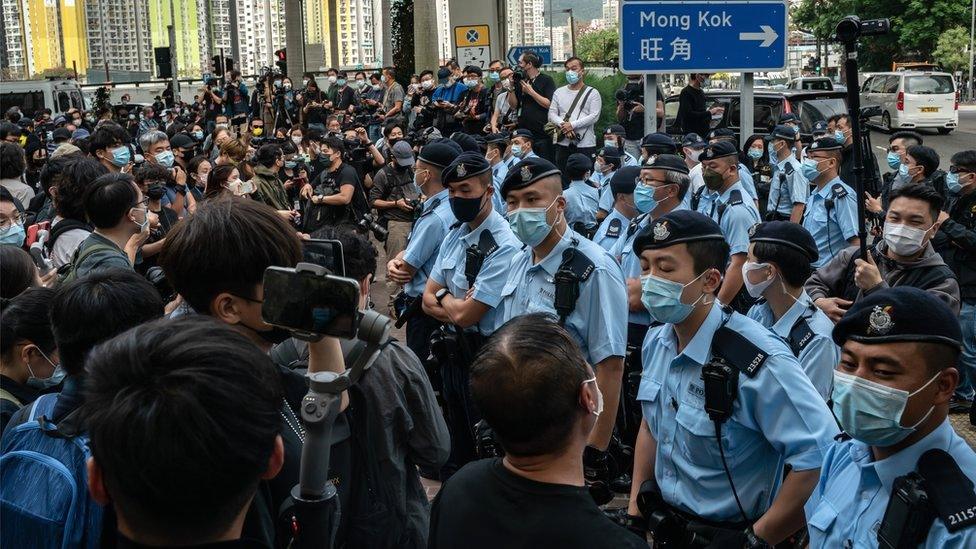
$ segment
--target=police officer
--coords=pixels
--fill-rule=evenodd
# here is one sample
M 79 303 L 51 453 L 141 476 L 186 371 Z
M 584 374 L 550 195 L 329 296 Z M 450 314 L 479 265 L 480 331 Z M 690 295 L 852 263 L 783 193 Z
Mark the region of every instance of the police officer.
M 485 339 L 501 325 L 501 316 L 497 309 L 513 257 L 522 246 L 502 216 L 492 208 L 492 195 L 496 192 L 491 182 L 491 165 L 480 153 L 464 152 L 442 171 L 442 181 L 448 192 L 450 209 L 457 220 L 443 240 L 424 290 L 423 311 L 447 327 L 434 337 L 440 344 L 432 344 L 432 352 L 439 364 L 452 447 L 451 456 L 442 476 L 443 481 L 458 468 L 475 458 L 473 428 L 480 416 L 470 401 L 468 368 Z
M 801 164 L 801 173 L 811 183 L 815 185 L 807 199 L 802 224 L 812 235 L 817 244 L 819 258 L 813 264 L 813 268 L 819 268 L 828 262 L 845 247 L 858 245 L 857 205 L 853 190 L 838 176 L 842 159 L 842 145 L 833 138 L 827 137 L 813 142 L 807 149 L 807 157 Z
M 811 547 L 916 547 L 939 548 L 976 546 L 976 493 L 972 490 L 976 477 L 976 454 L 954 430 L 948 419 L 949 401 L 960 377 L 957 369 L 962 337 L 959 322 L 945 304 L 925 291 L 909 287 L 883 289 L 855 303 L 833 330 L 833 340 L 842 347 L 842 358 L 834 373 L 833 410 L 845 433 L 827 450 L 819 482 L 805 506 Z
M 498 190 L 510 168 L 520 160 L 512 154 L 507 132 L 491 133 L 485 137 L 486 151 L 486 158 L 491 165 L 492 186 L 497 190 L 492 195 L 494 207 L 498 213 L 505 215 L 505 205 Z
M 596 154 L 593 172 L 591 179 L 599 186 L 600 194 L 596 216 L 597 220 L 602 221 L 609 213 L 613 204 L 613 196 L 609 189 L 609 184 L 614 174 L 621 167 L 621 156 L 622 150 L 615 147 L 602 147 Z
M 422 149 L 414 165 L 414 181 L 426 197 L 420 214 L 409 235 L 406 248 L 387 263 L 387 276 L 391 281 L 404 285 L 403 291 L 394 303 L 398 315 L 407 319 L 406 333 L 408 346 L 423 361 L 429 356 L 431 334 L 437 326 L 437 321 L 422 311 L 422 296 L 442 243 L 451 226 L 456 222 L 448 198 L 448 193 L 441 181 L 442 171 L 462 152 L 456 143 L 443 139 L 427 145 Z
M 758 209 L 758 196 L 752 175 L 747 167 L 738 162 L 737 156 L 737 167 L 739 174 L 739 179 L 743 187 L 754 202 L 756 202 Z M 736 133 L 728 128 L 718 128 L 709 132 L 708 137 L 709 144 L 713 144 L 719 142 L 725 142 L 731 144 L 736 150 L 738 154 L 738 145 Z
M 807 376 L 826 401 L 830 398 L 833 367 L 839 362 L 839 349 L 830 338 L 834 324 L 812 301 L 802 287 L 812 272 L 810 265 L 817 257 L 817 248 L 811 235 L 800 225 L 783 221 L 773 221 L 757 225 L 750 229 L 750 246 L 747 261 L 743 266 L 743 282 L 751 297 L 760 299 L 749 311 L 747 316 L 768 328 L 787 342 Z
M 511 138 L 512 146 L 511 151 L 513 156 L 517 159 L 516 162 L 529 158 L 539 158 L 533 149 L 533 135 L 531 131 L 526 129 L 518 129 L 512 132 Z
M 659 154 L 676 154 L 677 150 L 677 146 L 672 137 L 666 134 L 657 132 L 645 135 L 641 142 L 641 155 L 640 164 L 645 165 L 653 160 L 653 157 Z
M 628 167 L 618 171 L 610 182 L 608 191 L 613 197 L 612 211 L 602 220 L 592 240 L 605 250 L 611 251 L 617 242 L 623 238 L 631 222 L 638 214 L 634 202 L 634 194 L 640 169 L 635 167 Z
M 737 311 L 745 312 L 752 303 L 747 295 L 740 294 L 742 287 L 742 269 L 749 247 L 748 232 L 751 227 L 760 221 L 759 213 L 741 183 L 737 152 L 733 144 L 725 140 L 718 140 L 707 147 L 700 157 L 703 164 L 703 176 L 706 193 L 700 201 L 698 211 L 712 218 L 721 228 L 723 234 L 730 247 L 731 259 L 721 289 L 717 296 L 722 303 L 732 305 Z
M 767 221 L 790 221 L 797 224 L 802 221 L 804 207 L 808 197 L 810 184 L 802 175 L 800 164 L 792 148 L 794 140 L 794 129 L 780 125 L 775 127 L 767 137 L 771 169 L 771 178 L 766 215 Z
M 563 193 L 566 200 L 566 219 L 573 230 L 588 237 L 592 237 L 597 228 L 597 224 L 595 215 L 599 198 L 599 189 L 589 179 L 592 169 L 592 160 L 587 156 L 580 153 L 574 153 L 567 157 L 565 175 L 569 182 L 569 186 Z
M 603 147 L 614 147 L 619 149 L 622 153 L 622 166 L 639 166 L 640 162 L 634 155 L 626 151 L 624 146 L 625 144 L 626 131 L 622 125 L 616 124 L 611 124 L 605 129 Z
M 611 471 L 607 454 L 618 404 L 626 342 L 626 293 L 619 267 L 607 252 L 569 228 L 564 215 L 566 201 L 561 192 L 561 177 L 557 168 L 546 160 L 535 158 L 522 161 L 510 172 L 503 185 L 502 192 L 508 206 L 508 222 L 514 233 L 525 245 L 512 264 L 509 278 L 503 291 L 502 316 L 507 319 L 530 312 L 548 312 L 556 315 L 578 342 L 588 362 L 594 366 L 597 384 L 605 399 L 605 411 L 597 420 L 584 453 L 584 473 L 598 504 L 607 503 L 612 496 L 607 488 Z
M 838 431 L 826 405 L 803 373 L 787 345 L 764 327 L 716 301 L 730 249 L 718 224 L 700 213 L 682 210 L 665 214 L 639 233 L 633 247 L 643 258 L 642 299 L 652 318 L 664 324 L 649 331 L 643 346 L 643 373 L 638 397 L 644 416 L 635 448 L 633 486 L 628 512 L 636 516 L 639 501 L 644 518 L 653 516 L 655 540 L 685 547 L 711 541 L 713 547 L 763 547 L 781 542 L 803 526 L 802 506 L 816 482 L 823 457 L 821 450 Z M 784 479 L 783 463 L 792 468 Z

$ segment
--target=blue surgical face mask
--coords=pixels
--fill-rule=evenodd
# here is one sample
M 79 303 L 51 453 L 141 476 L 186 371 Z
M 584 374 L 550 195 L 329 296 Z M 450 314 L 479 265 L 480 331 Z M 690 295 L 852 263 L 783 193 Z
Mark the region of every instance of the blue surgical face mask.
M 112 158 L 110 162 L 115 166 L 121 168 L 131 162 L 131 152 L 128 147 L 122 146 L 112 150 Z
M 549 224 L 546 218 L 546 213 L 555 203 L 556 199 L 554 199 L 547 208 L 521 208 L 506 214 L 510 227 L 517 237 L 525 244 L 533 248 L 541 243 L 549 234 L 553 230 L 553 225 Z
M 491 71 L 490 73 L 489 71 L 488 79 L 494 82 L 497 82 L 500 78 L 500 73 L 497 71 Z
M 12 223 L 10 226 L 0 230 L 0 244 L 10 244 L 18 246 L 18 247 L 23 246 L 25 239 L 25 231 L 23 225 L 20 223 Z
M 520 159 L 523 153 L 521 145 L 517 144 L 513 144 L 511 148 L 511 151 L 512 155 Z
M 204 138 L 204 132 L 202 131 L 193 131 L 191 135 L 194 140 L 198 141 L 202 141 Z
M 164 151 L 155 155 L 156 161 L 162 166 L 166 168 L 170 168 L 174 165 L 175 157 L 172 151 Z
M 901 157 L 896 153 L 892 152 L 888 152 L 886 156 L 886 160 L 889 168 L 894 169 L 899 169 L 901 164 Z
M 835 130 L 834 135 L 834 139 L 840 143 L 843 144 L 846 140 L 845 136 L 845 132 L 842 130 Z
M 643 214 L 651 212 L 658 206 L 659 202 L 655 199 L 654 195 L 656 188 L 648 186 L 638 183 L 634 192 L 634 200 L 636 208 L 639 212 Z
M 567 82 L 572 85 L 580 81 L 580 76 L 578 72 L 572 70 L 568 70 L 565 74 Z
M 604 148 L 616 147 L 617 145 L 615 141 L 613 140 L 605 140 L 604 143 Z
M 908 168 L 907 164 L 902 163 L 899 167 L 898 174 L 903 178 L 907 178 L 908 176 Z
M 52 375 L 47 378 L 39 378 L 35 377 L 32 369 L 29 363 L 27 365 L 29 375 L 26 385 L 36 390 L 41 391 L 54 387 L 61 383 L 66 376 L 66 373 L 60 364 L 56 365 L 51 361 L 44 352 L 37 348 L 38 351 L 47 362 L 52 366 L 53 370 Z
M 819 177 L 820 173 L 818 166 L 819 163 L 816 159 L 808 158 L 801 163 L 801 172 L 808 181 L 813 182 Z
M 748 156 L 754 160 L 757 160 L 761 158 L 763 153 L 761 149 L 750 148 L 747 153 Z
M 832 396 L 833 410 L 844 431 L 855 439 L 871 446 L 884 447 L 895 445 L 903 440 L 931 415 L 934 409 L 934 404 L 920 420 L 910 427 L 901 426 L 901 419 L 908 399 L 922 391 L 940 376 L 941 372 L 937 373 L 921 387 L 913 392 L 896 389 L 856 376 L 835 370 Z
M 946 176 L 945 180 L 948 192 L 955 194 L 959 194 L 963 186 L 959 181 L 959 174 L 950 172 Z
M 774 147 L 770 146 L 768 153 L 768 157 L 771 164 L 775 164 L 779 163 L 778 156 Z
M 706 294 L 702 293 L 692 304 L 686 304 L 680 301 L 684 288 L 698 280 L 704 272 L 685 285 L 651 275 L 644 275 L 640 277 L 642 288 L 641 301 L 653 319 L 663 323 L 677 324 L 685 320 L 699 302 L 703 300 Z
M 339 78 L 338 80 L 337 78 L 337 85 L 341 87 L 346 85 L 347 81 L 347 80 L 343 78 Z

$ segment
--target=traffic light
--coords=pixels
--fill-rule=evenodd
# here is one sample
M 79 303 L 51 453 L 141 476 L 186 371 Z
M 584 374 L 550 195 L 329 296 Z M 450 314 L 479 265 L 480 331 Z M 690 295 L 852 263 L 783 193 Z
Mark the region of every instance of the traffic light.
M 225 70 L 228 74 L 229 73 L 234 70 L 235 70 L 234 63 L 235 63 L 234 59 L 228 57 L 226 58 L 225 59 Z
M 155 64 L 157 71 L 157 78 L 164 79 L 172 78 L 172 71 L 171 56 L 169 47 L 158 47 L 154 49 Z
M 276 58 L 276 62 L 275 63 L 279 70 L 280 74 L 284 75 L 287 74 L 287 67 L 286 48 L 284 48 L 275 51 L 274 54 Z
M 218 77 L 223 76 L 223 62 L 222 64 L 220 56 L 212 56 L 213 74 Z

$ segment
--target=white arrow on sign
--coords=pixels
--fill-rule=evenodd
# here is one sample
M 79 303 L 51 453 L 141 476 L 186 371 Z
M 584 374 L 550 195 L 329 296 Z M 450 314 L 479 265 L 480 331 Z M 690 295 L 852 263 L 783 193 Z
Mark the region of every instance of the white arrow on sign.
M 762 32 L 743 32 L 739 33 L 739 40 L 762 41 L 759 47 L 769 47 L 778 37 L 778 35 L 773 28 L 767 25 L 761 25 Z

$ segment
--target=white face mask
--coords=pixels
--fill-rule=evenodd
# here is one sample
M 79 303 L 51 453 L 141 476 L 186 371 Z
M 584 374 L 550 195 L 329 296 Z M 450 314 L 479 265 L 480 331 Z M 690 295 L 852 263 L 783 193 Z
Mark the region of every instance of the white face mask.
M 698 162 L 700 156 L 703 151 L 701 150 L 691 150 L 690 154 L 689 155 L 692 160 L 696 162 Z
M 292 136 L 291 139 L 293 143 L 297 145 L 301 144 L 302 140 L 302 136 Z
M 927 230 L 920 229 L 901 224 L 891 223 L 886 223 L 884 227 L 884 240 L 895 254 L 903 256 L 909 256 L 919 252 L 925 245 L 925 237 Z
M 749 276 L 749 272 L 765 269 L 771 266 L 767 263 L 745 262 L 742 266 L 742 271 L 743 281 L 750 296 L 754 298 L 758 298 L 762 296 L 763 292 L 774 282 L 775 277 L 771 277 L 759 283 L 752 283 Z
M 433 80 L 425 80 L 420 83 L 421 88 L 422 88 L 426 90 L 432 88 L 433 84 Z
M 591 413 L 598 417 L 602 413 L 604 408 L 604 404 L 603 395 L 596 381 L 596 377 L 594 377 L 583 381 L 583 384 L 590 383 L 592 382 L 594 385 L 596 396 L 596 410 L 591 410 Z

